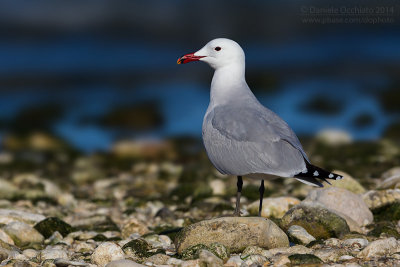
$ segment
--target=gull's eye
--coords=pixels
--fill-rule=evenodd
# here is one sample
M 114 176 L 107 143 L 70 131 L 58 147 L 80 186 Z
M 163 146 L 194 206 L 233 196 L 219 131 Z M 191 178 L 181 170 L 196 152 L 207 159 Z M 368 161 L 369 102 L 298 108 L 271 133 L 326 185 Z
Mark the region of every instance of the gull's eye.
M 222 48 L 218 46 L 213 49 L 216 51 L 220 51 L 221 49 Z

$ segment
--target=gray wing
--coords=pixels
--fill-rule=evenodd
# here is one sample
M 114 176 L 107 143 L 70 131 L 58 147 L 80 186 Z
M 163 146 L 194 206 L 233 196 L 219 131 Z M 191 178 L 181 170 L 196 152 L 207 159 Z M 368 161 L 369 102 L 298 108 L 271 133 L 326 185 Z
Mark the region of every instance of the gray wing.
M 286 177 L 290 177 L 304 170 L 305 166 L 304 158 L 308 160 L 296 136 L 286 123 L 271 111 L 263 107 L 247 107 L 230 105 L 216 107 L 205 119 L 203 130 L 203 137 L 208 156 L 216 168 L 221 172 L 226 174 L 243 175 L 253 173 L 264 173 Z

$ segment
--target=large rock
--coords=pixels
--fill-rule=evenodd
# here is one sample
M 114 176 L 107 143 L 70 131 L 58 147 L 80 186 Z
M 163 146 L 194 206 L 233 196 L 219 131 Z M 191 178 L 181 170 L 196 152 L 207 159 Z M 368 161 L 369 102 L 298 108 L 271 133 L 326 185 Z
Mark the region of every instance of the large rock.
M 345 219 L 344 219 L 335 213 L 324 207 L 319 204 L 313 203 L 303 203 L 296 206 L 289 210 L 281 220 L 281 226 L 287 231 L 291 225 L 298 225 L 304 228 L 306 231 L 317 239 L 326 239 L 332 237 L 339 237 L 346 234 L 350 231 L 349 227 Z
M 395 238 L 391 237 L 392 238 L 383 239 L 374 241 L 368 244 L 362 251 L 358 253 L 357 257 L 367 259 L 378 256 L 388 256 L 391 254 L 395 253 L 397 248 L 397 242 Z
M 290 197 L 279 197 L 275 198 L 264 198 L 263 201 L 263 205 L 261 215 L 262 217 L 271 218 L 271 217 L 275 218 L 279 218 L 283 217 L 286 212 L 291 208 L 296 205 L 300 203 L 300 200 L 296 198 Z M 254 215 L 258 215 L 259 203 L 259 201 L 256 201 L 249 205 L 248 210 L 250 214 Z
M 371 210 L 379 208 L 395 202 L 400 202 L 400 189 L 390 189 L 386 190 L 378 190 L 380 191 L 373 190 L 369 191 L 364 194 L 363 195 L 363 199 L 364 201 Z
M 124 253 L 120 246 L 111 242 L 104 242 L 106 243 L 102 243 L 96 248 L 91 257 L 91 262 L 95 264 L 100 266 L 104 266 L 113 261 L 123 259 L 124 257 Z
M 284 232 L 274 223 L 270 220 L 258 217 L 223 217 L 204 221 L 203 221 L 190 225 L 182 230 L 176 240 L 176 246 L 178 253 L 182 253 L 183 250 L 197 244 L 209 245 L 213 243 L 217 242 L 229 248 L 231 252 L 240 252 L 245 248 L 252 245 L 268 249 L 272 248 L 288 246 L 289 244 L 288 238 Z
M 323 185 L 326 187 L 333 187 L 342 188 L 347 190 L 356 194 L 361 194 L 365 192 L 366 190 L 359 182 L 350 175 L 347 173 L 342 171 L 336 170 L 333 171 L 333 172 L 343 177 L 343 179 L 337 180 L 330 180 L 328 181 L 332 184 L 331 185 L 327 184 Z
M 29 225 L 25 223 L 21 222 L 13 222 L 8 224 L 2 229 L 13 239 L 13 240 L 16 246 L 21 247 L 32 246 L 36 244 L 40 244 L 44 241 L 44 237 L 35 229 Z
M 354 221 L 360 226 L 363 226 L 372 223 L 373 219 L 373 213 L 369 210 L 362 197 L 345 189 L 332 187 L 330 188 L 318 189 L 311 191 L 307 197 L 304 201 L 305 202 L 319 203 L 328 209 L 336 213 L 340 216 L 344 215 L 351 218 Z

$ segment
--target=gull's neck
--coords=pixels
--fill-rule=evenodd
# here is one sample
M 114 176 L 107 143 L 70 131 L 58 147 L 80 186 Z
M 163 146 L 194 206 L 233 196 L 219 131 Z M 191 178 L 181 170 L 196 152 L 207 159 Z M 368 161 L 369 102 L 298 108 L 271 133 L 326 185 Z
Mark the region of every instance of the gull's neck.
M 210 108 L 219 105 L 223 105 L 233 101 L 240 101 L 244 98 L 255 98 L 248 86 L 245 79 L 245 68 L 244 64 L 233 64 L 216 69 L 211 83 L 210 102 Z

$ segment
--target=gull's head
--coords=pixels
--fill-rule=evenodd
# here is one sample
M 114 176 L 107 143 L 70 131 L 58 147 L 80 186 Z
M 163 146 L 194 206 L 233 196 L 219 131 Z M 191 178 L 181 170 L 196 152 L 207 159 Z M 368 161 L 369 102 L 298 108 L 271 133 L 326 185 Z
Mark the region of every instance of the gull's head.
M 179 64 L 183 64 L 188 63 L 192 61 L 202 61 L 207 63 L 215 69 L 221 68 L 233 64 L 239 64 L 244 66 L 245 62 L 245 56 L 243 51 L 239 44 L 232 40 L 224 38 L 219 38 L 213 40 L 209 42 L 201 49 L 194 53 L 187 54 L 179 58 L 177 62 Z

